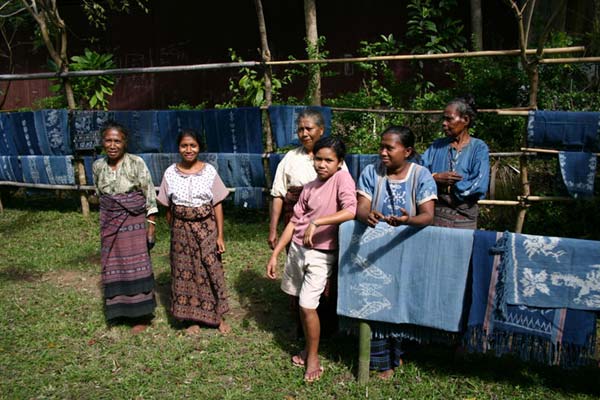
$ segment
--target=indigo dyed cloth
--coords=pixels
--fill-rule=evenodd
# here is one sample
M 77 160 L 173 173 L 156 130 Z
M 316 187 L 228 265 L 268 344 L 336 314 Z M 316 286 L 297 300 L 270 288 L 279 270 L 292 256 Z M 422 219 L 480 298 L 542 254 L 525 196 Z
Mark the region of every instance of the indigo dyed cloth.
M 67 155 L 72 154 L 70 134 L 68 128 L 68 115 L 66 110 L 63 109 L 59 110 L 42 110 L 30 112 L 18 112 L 6 114 L 1 123 L 3 148 L 1 149 L 3 154 L 10 155 Z
M 499 304 L 522 305 L 531 307 L 562 308 L 596 311 L 600 311 L 600 242 L 587 240 L 529 235 L 505 232 L 497 247 L 502 253 L 497 295 Z
M 179 153 L 145 153 L 141 154 L 136 154 L 143 159 L 150 172 L 152 179 L 153 184 L 157 187 L 160 186 L 164 172 L 172 164 L 180 161 L 181 157 Z
M 159 131 L 158 115 L 158 111 L 151 110 L 149 111 L 113 111 L 113 120 L 124 126 L 128 131 L 128 152 L 137 154 L 142 153 L 157 153 L 161 152 L 161 135 Z
M 571 152 L 561 151 L 558 156 L 561 173 L 564 182 L 570 195 L 575 198 L 591 197 L 594 193 L 594 185 L 597 166 L 597 157 L 594 153 L 580 152 Z
M 50 184 L 71 185 L 75 185 L 75 177 L 72 162 L 73 156 L 19 156 L 20 163 L 23 173 L 23 182 L 39 184 Z
M 328 136 L 331 131 L 331 127 L 332 113 L 330 107 L 298 106 L 270 106 L 268 110 L 271 127 L 276 145 L 279 148 L 292 145 L 297 147 L 301 144 L 298 139 L 297 132 L 297 119 L 299 114 L 307 108 L 316 109 L 322 113 L 325 123 L 325 130 L 323 136 Z
M 545 147 L 595 152 L 600 151 L 600 139 L 599 135 L 600 121 L 600 112 L 530 111 L 529 115 L 527 131 L 527 140 L 529 146 Z
M 380 160 L 379 154 L 348 154 L 345 158 L 345 162 L 350 173 L 355 181 L 357 182 L 359 178 L 361 173 L 367 165 L 375 163 Z
M 235 206 L 245 208 L 258 209 L 262 208 L 265 204 L 264 198 L 265 194 L 263 187 L 236 187 L 234 193 L 233 200 Z
M 262 154 L 240 153 L 199 153 L 199 159 L 212 165 L 217 171 L 227 188 L 244 187 L 266 187 L 265 175 L 262 160 Z
M 101 140 L 101 131 L 108 121 L 112 120 L 114 117 L 113 112 L 107 111 L 74 110 L 71 115 L 70 131 L 73 138 L 73 145 L 76 150 L 85 150 L 89 151 L 94 150 L 102 145 Z
M 270 153 L 266 156 L 268 156 L 268 163 L 269 169 L 271 176 L 271 180 L 275 177 L 277 169 L 278 166 L 280 161 L 284 158 L 286 154 L 284 153 Z
M 176 140 L 178 135 L 184 130 L 192 130 L 201 136 L 203 129 L 203 111 L 199 110 L 162 110 L 157 112 L 157 118 L 161 152 L 164 153 L 178 153 L 178 146 Z
M 204 121 L 204 129 L 207 147 L 207 151 L 221 153 L 258 153 L 262 154 L 263 150 L 262 139 L 262 120 L 260 108 L 256 107 L 247 107 L 243 108 L 208 110 L 203 111 Z
M 471 137 L 469 144 L 459 152 L 452 148 L 450 138 L 443 138 L 434 141 L 421 157 L 422 165 L 429 169 L 431 173 L 438 173 L 448 171 L 452 171 L 456 172 L 462 176 L 462 180 L 452 186 L 452 193 L 458 200 L 462 201 L 471 198 L 480 199 L 484 199 L 488 190 L 490 174 L 489 153 L 488 147 L 482 140 Z
M 86 178 L 86 185 L 94 185 L 93 172 L 93 167 L 92 169 L 93 162 L 99 157 L 95 156 L 85 156 L 81 157 L 83 160 Z
M 23 182 L 23 174 L 18 156 L 6 156 L 0 155 L 0 181 Z
M 495 244 L 502 234 L 495 232 L 476 230 L 474 234 L 472 263 L 471 302 L 464 342 L 470 352 L 493 352 L 498 356 L 505 354 L 513 354 L 525 361 L 533 361 L 568 367 L 582 365 L 590 362 L 594 355 L 596 320 L 594 312 L 558 308 L 540 308 L 508 305 L 504 319 L 495 310 L 496 286 L 500 256 L 495 250 Z
M 411 324 L 453 332 L 459 331 L 474 231 L 434 227 L 418 228 L 405 226 L 393 227 L 381 222 L 373 229 L 358 221 L 349 221 L 342 224 L 339 231 L 338 314 L 357 319 L 386 322 L 397 324 Z

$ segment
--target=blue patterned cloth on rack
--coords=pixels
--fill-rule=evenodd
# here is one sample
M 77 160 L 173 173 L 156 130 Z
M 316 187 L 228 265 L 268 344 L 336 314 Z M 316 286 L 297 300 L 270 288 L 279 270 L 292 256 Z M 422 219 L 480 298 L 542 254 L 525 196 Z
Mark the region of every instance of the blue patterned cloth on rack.
M 161 184 L 163 175 L 166 169 L 172 164 L 180 161 L 181 157 L 179 153 L 142 153 L 137 155 L 143 159 L 150 172 L 154 186 L 158 186 Z
M 245 208 L 258 209 L 263 208 L 265 203 L 264 198 L 264 187 L 236 187 L 234 193 L 233 200 L 235 206 Z
M 23 174 L 18 156 L 8 156 L 0 155 L 0 181 L 23 182 Z
M 23 182 L 38 184 L 50 184 L 71 185 L 75 184 L 73 164 L 73 156 L 19 156 L 20 161 L 23 174 Z
M 330 107 L 296 106 L 270 106 L 268 110 L 271 127 L 276 146 L 280 148 L 291 145 L 300 145 L 297 134 L 297 118 L 300 113 L 307 108 L 316 109 L 322 113 L 325 123 L 325 129 L 324 136 L 330 135 L 332 115 Z
M 217 171 L 225 186 L 229 188 L 244 187 L 266 187 L 266 182 L 262 158 L 262 154 L 242 153 L 200 153 L 199 159 L 212 165 Z
M 85 171 L 86 179 L 86 185 L 94 185 L 93 172 L 93 167 L 92 169 L 93 162 L 99 157 L 97 156 L 84 156 L 82 157 Z
M 530 111 L 529 116 L 527 132 L 528 145 L 538 147 L 548 147 L 569 150 L 574 150 L 595 152 L 600 151 L 600 138 L 599 134 L 600 124 L 600 112 L 594 112 L 536 111 Z
M 374 163 L 380 159 L 379 154 L 348 154 L 345 158 L 345 162 L 350 173 L 356 182 L 358 182 L 358 179 L 363 169 L 368 165 Z
M 151 111 L 112 111 L 114 121 L 124 126 L 128 131 L 128 151 L 135 154 L 142 153 L 157 153 L 161 152 L 161 136 L 159 130 L 157 111 L 149 110 Z
M 277 168 L 278 165 L 286 154 L 284 153 L 270 153 L 266 156 L 268 156 L 268 161 L 269 169 L 271 176 L 272 180 L 275 176 Z
M 497 297 L 501 312 L 505 311 L 505 305 L 523 305 L 532 307 L 563 308 L 600 311 L 600 242 L 587 240 L 529 235 L 506 232 L 496 246 L 502 253 L 502 261 L 498 280 Z
M 221 153 L 263 153 L 262 128 L 262 120 L 260 107 L 244 107 L 242 108 L 210 110 L 204 110 L 204 129 L 207 147 L 207 151 Z
M 72 112 L 70 127 L 72 137 L 75 150 L 82 150 L 91 151 L 96 149 L 101 146 L 101 131 L 108 121 L 114 119 L 113 112 L 105 111 L 76 110 Z
M 0 127 L 2 138 L 0 145 L 0 153 L 6 155 L 67 155 L 72 153 L 70 136 L 68 128 L 68 115 L 66 110 L 42 110 L 31 112 L 17 112 L 4 114 L 0 123 Z
M 597 157 L 594 153 L 580 152 L 573 152 L 559 151 L 559 164 L 564 183 L 570 195 L 575 198 L 591 197 L 594 193 L 594 186 L 597 167 Z
M 357 319 L 386 322 L 397 324 L 411 324 L 458 333 L 463 312 L 463 302 L 472 247 L 473 231 L 435 227 L 418 228 L 403 226 L 394 228 L 382 222 L 373 229 L 357 221 L 349 221 L 340 226 L 339 236 L 340 250 L 338 280 L 338 314 Z
M 505 354 L 513 354 L 525 361 L 534 361 L 569 367 L 583 365 L 590 362 L 594 354 L 596 319 L 593 312 L 586 311 L 550 308 L 542 308 L 508 305 L 504 319 L 495 312 L 496 283 L 501 256 L 494 251 L 496 242 L 503 234 L 495 232 L 476 230 L 474 234 L 472 263 L 471 302 L 464 342 L 468 350 L 474 352 L 493 352 L 498 356 Z
M 177 136 L 184 130 L 191 130 L 201 136 L 203 129 L 203 111 L 199 110 L 162 110 L 157 112 L 158 130 L 160 133 L 160 145 L 162 153 L 178 153 Z

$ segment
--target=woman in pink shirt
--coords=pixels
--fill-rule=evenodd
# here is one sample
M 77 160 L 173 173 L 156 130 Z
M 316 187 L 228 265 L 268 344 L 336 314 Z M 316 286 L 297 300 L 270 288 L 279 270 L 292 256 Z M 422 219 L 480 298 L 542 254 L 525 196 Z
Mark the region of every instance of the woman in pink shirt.
M 291 242 L 281 284 L 282 290 L 290 295 L 299 297 L 300 317 L 306 341 L 305 349 L 291 358 L 294 365 L 305 367 L 304 380 L 310 382 L 320 379 L 323 369 L 320 364 L 318 354 L 320 331 L 320 321 L 316 311 L 321 295 L 337 261 L 337 241 L 338 225 L 355 217 L 357 203 L 355 184 L 349 172 L 341 169 L 345 155 L 345 145 L 341 140 L 330 137 L 318 139 L 314 146 L 314 166 L 318 178 L 305 185 L 294 209 L 293 216 L 283 232 L 267 265 L 267 276 L 271 279 L 277 279 L 277 256 Z

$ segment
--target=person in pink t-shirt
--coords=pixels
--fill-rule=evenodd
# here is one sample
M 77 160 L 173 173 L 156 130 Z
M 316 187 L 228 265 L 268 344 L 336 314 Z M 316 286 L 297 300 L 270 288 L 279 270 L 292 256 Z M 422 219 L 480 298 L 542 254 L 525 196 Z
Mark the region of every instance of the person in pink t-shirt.
M 338 225 L 355 217 L 357 205 L 355 183 L 348 171 L 341 169 L 345 155 L 345 145 L 340 139 L 329 137 L 318 139 L 314 147 L 314 167 L 317 173 L 317 179 L 305 185 L 294 209 L 293 216 L 285 228 L 266 267 L 268 279 L 277 279 L 277 257 L 291 241 L 280 288 L 289 295 L 299 297 L 300 317 L 306 341 L 304 350 L 291 358 L 294 365 L 305 367 L 304 380 L 310 382 L 320 379 L 323 369 L 319 363 L 318 350 L 320 334 L 320 321 L 316 310 L 327 280 L 337 262 L 338 234 Z

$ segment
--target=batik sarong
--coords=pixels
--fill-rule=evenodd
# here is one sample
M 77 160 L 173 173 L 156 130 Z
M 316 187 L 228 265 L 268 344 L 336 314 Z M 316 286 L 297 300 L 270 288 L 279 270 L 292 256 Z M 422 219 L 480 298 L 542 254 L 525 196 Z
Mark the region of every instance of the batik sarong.
M 451 195 L 443 194 L 438 194 L 438 199 L 435 204 L 434 226 L 463 229 L 477 229 L 478 206 L 476 200 L 461 202 L 459 201 Z
M 154 279 L 150 257 L 148 252 L 145 222 L 146 206 L 146 200 L 140 191 L 126 194 L 110 195 L 101 195 L 100 200 L 101 256 L 102 272 L 102 281 L 104 293 L 106 318 L 110 320 L 119 317 L 137 317 L 152 314 L 156 306 L 154 294 Z
M 189 320 L 213 326 L 217 326 L 221 323 L 222 317 L 229 309 L 224 273 L 220 255 L 217 251 L 217 225 L 212 205 L 208 204 L 198 207 L 190 207 L 175 205 L 171 208 L 173 217 L 171 229 L 171 255 L 172 299 L 171 312 L 174 317 L 181 320 Z

